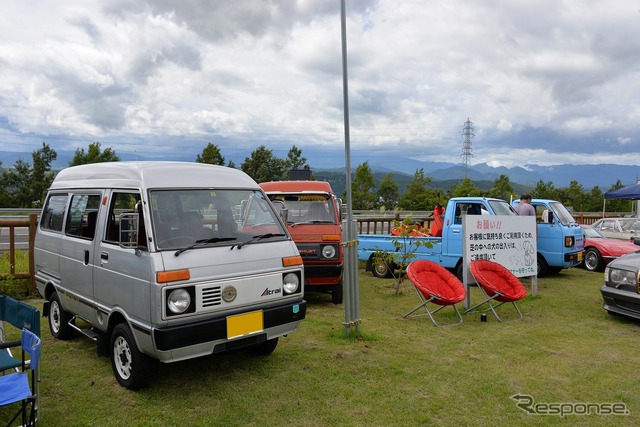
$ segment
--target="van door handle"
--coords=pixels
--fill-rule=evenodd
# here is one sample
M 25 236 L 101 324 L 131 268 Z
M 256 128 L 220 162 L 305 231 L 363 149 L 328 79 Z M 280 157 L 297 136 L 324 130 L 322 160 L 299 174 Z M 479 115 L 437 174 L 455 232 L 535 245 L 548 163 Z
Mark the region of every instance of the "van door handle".
M 84 265 L 88 265 L 89 263 L 89 250 L 85 250 L 84 253 Z
M 101 256 L 100 254 L 101 259 L 106 261 L 107 259 L 108 261 L 108 253 L 104 252 L 101 252 Z

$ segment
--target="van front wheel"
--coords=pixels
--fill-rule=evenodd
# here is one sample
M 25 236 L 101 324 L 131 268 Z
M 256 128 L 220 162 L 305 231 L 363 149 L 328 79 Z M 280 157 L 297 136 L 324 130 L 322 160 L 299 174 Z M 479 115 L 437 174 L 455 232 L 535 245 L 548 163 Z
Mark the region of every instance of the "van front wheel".
M 278 343 L 279 338 L 274 338 L 255 345 L 251 347 L 251 351 L 256 355 L 265 356 L 270 355 L 275 349 Z
M 52 336 L 57 339 L 64 340 L 71 338 L 74 334 L 74 331 L 69 324 L 71 316 L 68 312 L 63 309 L 57 292 L 53 292 L 50 297 L 49 301 L 48 320 L 50 331 Z
M 114 374 L 119 384 L 129 389 L 134 390 L 142 388 L 148 382 L 150 361 L 147 356 L 140 352 L 137 347 L 131 331 L 126 323 L 120 323 L 114 329 L 111 335 L 110 355 Z

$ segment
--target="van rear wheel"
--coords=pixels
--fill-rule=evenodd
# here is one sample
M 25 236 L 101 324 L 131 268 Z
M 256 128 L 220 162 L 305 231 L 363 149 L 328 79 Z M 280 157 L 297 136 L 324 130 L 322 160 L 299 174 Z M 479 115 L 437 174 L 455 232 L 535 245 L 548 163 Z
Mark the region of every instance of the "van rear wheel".
M 72 316 L 68 312 L 63 309 L 57 292 L 53 292 L 50 297 L 49 301 L 48 320 L 51 335 L 57 339 L 66 340 L 74 336 L 74 330 L 69 326 L 69 322 Z
M 149 369 L 150 361 L 148 357 L 139 351 L 132 334 L 127 324 L 123 322 L 117 325 L 114 329 L 111 335 L 110 356 L 114 374 L 119 384 L 129 389 L 134 390 L 140 389 L 147 384 L 149 376 Z

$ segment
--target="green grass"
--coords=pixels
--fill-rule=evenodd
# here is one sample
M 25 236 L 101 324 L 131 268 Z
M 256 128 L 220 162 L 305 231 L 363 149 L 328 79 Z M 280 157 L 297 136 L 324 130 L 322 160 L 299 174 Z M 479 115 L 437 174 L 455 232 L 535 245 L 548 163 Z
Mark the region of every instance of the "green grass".
M 17 299 L 24 299 L 28 294 L 28 290 L 29 280 L 27 279 L 7 278 L 9 279 L 0 280 L 0 294 L 8 295 Z M 25 251 L 16 250 L 14 255 L 15 265 L 15 272 L 17 273 L 29 271 L 29 264 L 28 253 Z M 11 270 L 10 253 L 7 251 L 0 254 L 0 274 L 9 274 Z
M 308 312 L 298 331 L 281 340 L 276 351 L 266 358 L 240 352 L 171 364 L 155 364 L 150 387 L 134 393 L 117 385 L 108 359 L 96 355 L 95 344 L 80 336 L 70 341 L 52 340 L 43 318 L 42 399 L 42 425 L 59 426 L 182 425 L 256 426 L 271 425 L 323 426 L 416 426 L 423 425 L 468 426 L 559 425 L 614 426 L 637 425 L 640 421 L 640 403 L 636 397 L 640 375 L 637 346 L 640 322 L 609 315 L 603 309 L 599 290 L 603 275 L 573 268 L 558 275 L 538 280 L 539 297 L 528 297 L 518 304 L 525 318 L 519 319 L 511 305 L 499 308 L 505 322 L 499 323 L 490 312 L 486 323 L 480 322 L 480 314 L 464 315 L 464 324 L 437 329 L 426 316 L 405 319 L 401 317 L 420 302 L 408 281 L 403 282 L 401 295 L 396 295 L 392 280 L 375 279 L 368 273 L 359 274 L 362 338 L 344 338 L 344 307 L 331 304 L 329 295 L 307 293 Z M 519 393 L 531 395 L 537 403 L 624 403 L 631 416 L 572 415 L 563 417 L 528 415 L 509 397 Z M 445 321 L 455 321 L 453 310 L 448 307 L 436 315 Z M 479 298 L 479 291 L 472 288 L 472 302 Z M 43 301 L 35 300 L 31 302 L 39 307 Z

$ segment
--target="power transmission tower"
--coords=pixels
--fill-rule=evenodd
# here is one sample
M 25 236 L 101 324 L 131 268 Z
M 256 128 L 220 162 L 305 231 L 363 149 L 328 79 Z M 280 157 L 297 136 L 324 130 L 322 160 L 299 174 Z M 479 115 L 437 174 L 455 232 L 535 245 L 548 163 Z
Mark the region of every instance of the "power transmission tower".
M 468 176 L 468 170 L 469 162 L 472 156 L 471 138 L 475 136 L 473 126 L 472 128 L 473 123 L 469 119 L 464 123 L 463 134 L 463 144 L 461 156 L 462 160 L 464 164 L 464 178 L 466 179 Z

